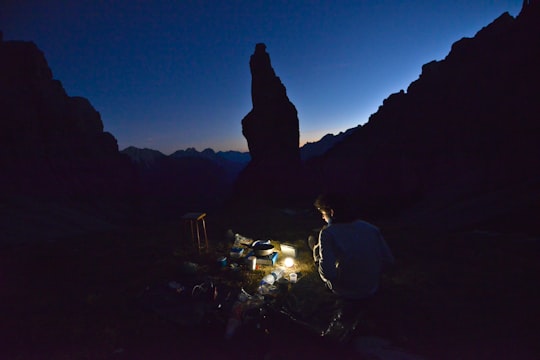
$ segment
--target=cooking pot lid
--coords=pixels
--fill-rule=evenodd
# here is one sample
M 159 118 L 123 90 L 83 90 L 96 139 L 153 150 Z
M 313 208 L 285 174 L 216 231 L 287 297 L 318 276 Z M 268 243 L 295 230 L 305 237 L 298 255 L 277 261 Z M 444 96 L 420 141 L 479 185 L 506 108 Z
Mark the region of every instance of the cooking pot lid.
M 257 250 L 269 250 L 274 248 L 274 246 L 270 244 L 264 243 L 254 244 L 253 248 Z
M 265 248 L 269 245 L 273 247 L 270 242 L 270 240 L 256 240 L 252 245 L 252 247 L 263 248 Z

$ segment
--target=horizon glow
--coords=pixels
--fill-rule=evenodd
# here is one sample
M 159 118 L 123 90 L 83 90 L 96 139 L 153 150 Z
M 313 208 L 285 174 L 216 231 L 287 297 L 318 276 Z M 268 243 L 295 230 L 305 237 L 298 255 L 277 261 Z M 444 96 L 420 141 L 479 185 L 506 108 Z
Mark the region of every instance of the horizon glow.
M 408 87 L 420 75 L 422 64 L 445 58 L 453 43 L 464 37 L 471 37 L 506 11 L 517 17 L 523 2 L 519 0 L 462 0 L 431 2 L 418 1 L 336 2 L 287 1 L 189 2 L 152 1 L 76 2 L 64 0 L 9 2 L 0 13 L 4 41 L 15 40 L 32 41 L 43 51 L 55 78 L 62 83 L 68 95 L 86 97 L 101 115 L 105 130 L 114 135 L 121 150 L 129 146 L 154 149 L 166 154 L 185 148 L 247 151 L 247 143 L 242 134 L 241 120 L 251 109 L 249 59 L 257 43 L 265 42 L 274 70 L 286 88 L 290 100 L 297 108 L 300 125 L 300 145 L 318 140 L 328 133 L 336 134 L 365 123 L 388 96 Z

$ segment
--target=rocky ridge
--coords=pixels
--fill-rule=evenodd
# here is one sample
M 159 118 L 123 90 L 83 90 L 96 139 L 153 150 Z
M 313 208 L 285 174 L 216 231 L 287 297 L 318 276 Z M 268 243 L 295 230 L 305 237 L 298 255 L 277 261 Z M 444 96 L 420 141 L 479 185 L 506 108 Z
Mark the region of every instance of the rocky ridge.
M 469 221 L 479 224 L 486 221 L 503 220 L 505 216 L 520 217 L 525 221 L 531 221 L 531 209 L 539 205 L 540 190 L 540 144 L 537 140 L 540 134 L 540 106 L 536 95 L 540 77 L 540 25 L 540 2 L 529 1 L 515 19 L 506 12 L 471 38 L 465 38 L 455 42 L 445 59 L 424 64 L 420 77 L 409 85 L 407 90 L 390 95 L 370 118 L 369 122 L 331 149 L 320 159 L 310 162 L 309 169 L 315 182 L 314 189 L 339 189 L 353 197 L 365 213 L 376 213 L 391 210 L 398 214 L 405 210 L 415 209 L 419 222 L 447 224 Z M 435 218 L 436 210 L 444 208 L 446 212 Z M 523 198 L 530 199 L 520 203 Z

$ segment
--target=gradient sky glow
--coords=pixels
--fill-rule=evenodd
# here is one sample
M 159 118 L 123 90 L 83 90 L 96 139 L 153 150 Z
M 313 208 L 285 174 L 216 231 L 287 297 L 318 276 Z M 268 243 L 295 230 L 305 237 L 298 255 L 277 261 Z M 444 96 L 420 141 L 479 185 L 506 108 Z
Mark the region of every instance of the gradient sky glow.
M 0 27 L 6 40 L 32 40 L 44 53 L 55 78 L 61 81 L 68 95 L 86 97 L 101 115 L 105 128 L 117 138 L 120 149 L 130 146 L 159 150 L 166 154 L 189 147 L 247 151 L 247 143 L 241 132 L 241 120 L 251 109 L 249 58 L 258 42 L 265 43 L 275 71 L 287 89 L 288 96 L 297 109 L 300 122 L 301 143 L 318 140 L 327 133 L 338 133 L 366 122 L 389 95 L 404 89 L 420 75 L 422 65 L 433 60 L 441 60 L 449 53 L 452 43 L 464 37 L 471 37 L 507 10 L 513 16 L 518 15 L 523 0 L 427 0 L 287 1 L 281 0 L 219 1 L 128 1 L 54 0 L 44 1 L 6 0 L 0 6 Z

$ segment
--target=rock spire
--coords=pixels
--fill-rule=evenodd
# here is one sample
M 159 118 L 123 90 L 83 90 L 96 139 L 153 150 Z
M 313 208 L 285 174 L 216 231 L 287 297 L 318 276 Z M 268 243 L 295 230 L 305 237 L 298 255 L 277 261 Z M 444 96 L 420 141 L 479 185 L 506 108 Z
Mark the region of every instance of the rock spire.
M 261 200 L 266 202 L 283 200 L 288 201 L 298 193 L 297 188 L 301 181 L 301 165 L 299 143 L 299 122 L 296 109 L 287 96 L 286 89 L 273 70 L 265 44 L 259 43 L 250 59 L 250 67 L 252 78 L 251 92 L 253 108 L 242 120 L 242 131 L 248 143 L 251 161 L 238 178 L 235 187 L 236 195 L 250 201 Z
M 275 73 L 272 67 L 269 55 L 264 44 L 258 43 L 250 60 L 250 67 L 252 78 L 251 92 L 253 108 L 242 120 L 242 126 L 243 134 L 247 140 L 252 161 L 256 163 L 267 160 L 292 161 L 299 161 L 299 122 L 296 108 L 288 99 L 285 87 Z

